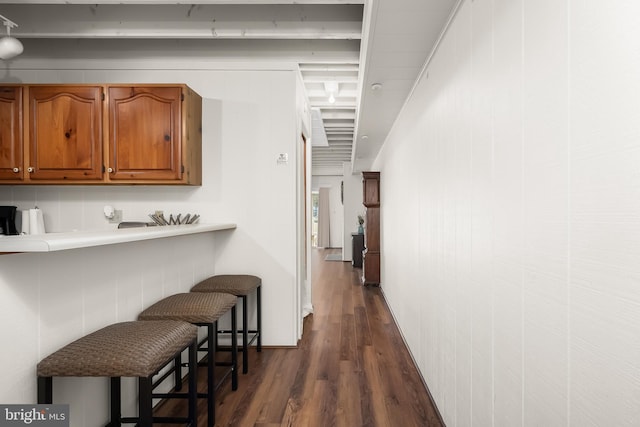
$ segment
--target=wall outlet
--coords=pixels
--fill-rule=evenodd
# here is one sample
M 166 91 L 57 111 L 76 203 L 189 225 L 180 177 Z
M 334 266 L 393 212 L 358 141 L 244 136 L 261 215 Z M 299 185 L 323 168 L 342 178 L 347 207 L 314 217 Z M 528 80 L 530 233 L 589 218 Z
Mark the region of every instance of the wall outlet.
M 122 217 L 123 215 L 122 210 L 116 210 L 118 209 L 114 210 L 114 213 L 112 218 L 109 218 L 109 223 L 118 223 L 122 222 Z

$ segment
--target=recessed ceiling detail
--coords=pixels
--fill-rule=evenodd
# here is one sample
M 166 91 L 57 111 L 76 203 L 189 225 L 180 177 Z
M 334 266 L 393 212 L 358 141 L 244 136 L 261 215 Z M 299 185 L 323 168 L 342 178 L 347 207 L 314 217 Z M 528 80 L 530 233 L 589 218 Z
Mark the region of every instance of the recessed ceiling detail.
M 323 125 L 326 136 L 326 146 L 314 146 L 312 152 L 312 169 L 317 170 L 321 169 L 342 172 L 344 162 L 351 162 L 358 94 L 359 63 L 301 63 L 299 67 L 311 107 L 318 112 Z

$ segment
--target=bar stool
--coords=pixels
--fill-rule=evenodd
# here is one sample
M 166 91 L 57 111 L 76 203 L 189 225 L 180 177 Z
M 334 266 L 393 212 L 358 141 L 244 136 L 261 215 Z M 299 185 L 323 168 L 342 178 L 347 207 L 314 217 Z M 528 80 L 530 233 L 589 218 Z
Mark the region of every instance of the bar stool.
M 242 299 L 242 329 L 236 332 L 242 334 L 243 370 L 243 374 L 248 373 L 248 348 L 253 342 L 257 340 L 257 351 L 261 352 L 262 348 L 261 319 L 261 278 L 253 275 L 215 275 L 204 280 L 195 285 L 191 288 L 191 292 L 203 293 L 214 292 L 222 292 L 234 295 Z M 255 330 L 249 330 L 247 311 L 247 296 L 256 290 L 256 304 L 257 324 Z M 224 333 L 234 333 L 230 331 L 223 330 L 217 332 Z M 248 334 L 252 334 L 250 341 Z
M 207 335 L 198 345 L 198 351 L 207 351 L 207 393 L 198 393 L 198 397 L 206 397 L 208 405 L 208 426 L 215 426 L 215 392 L 230 373 L 232 378 L 232 390 L 237 390 L 237 339 L 232 341 L 232 360 L 230 364 L 217 363 L 230 367 L 216 384 L 215 377 L 215 360 L 216 350 L 215 339 L 218 319 L 231 309 L 232 328 L 235 332 L 237 328 L 235 319 L 237 298 L 233 295 L 222 293 L 197 294 L 191 293 L 182 293 L 169 296 L 159 301 L 140 313 L 139 320 L 151 320 L 155 321 L 168 320 L 179 320 L 207 328 Z M 179 354 L 175 359 L 174 367 L 175 379 L 175 388 L 179 391 L 181 384 L 181 362 Z
M 169 320 L 160 322 L 132 321 L 113 324 L 83 337 L 67 345 L 43 359 L 37 366 L 37 392 L 39 404 L 53 404 L 53 377 L 110 377 L 111 396 L 110 411 L 111 421 L 109 426 L 119 426 L 123 423 L 137 423 L 142 427 L 151 427 L 153 422 L 164 423 L 184 423 L 190 426 L 197 426 L 197 393 L 196 386 L 197 328 L 189 323 Z M 185 348 L 189 348 L 189 373 L 188 414 L 187 418 L 169 417 L 152 417 L 153 377 L 165 366 L 173 361 Z M 121 377 L 137 377 L 139 390 L 138 417 L 121 417 Z

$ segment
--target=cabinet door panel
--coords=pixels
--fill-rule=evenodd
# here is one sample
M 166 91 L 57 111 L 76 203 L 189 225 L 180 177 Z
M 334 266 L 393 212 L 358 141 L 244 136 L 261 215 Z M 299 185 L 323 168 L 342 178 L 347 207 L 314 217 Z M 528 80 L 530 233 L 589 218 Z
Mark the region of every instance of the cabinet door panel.
M 365 236 L 365 246 L 368 250 L 373 251 L 380 251 L 380 208 L 367 208 L 366 213 Z
M 23 176 L 23 158 L 22 105 L 22 87 L 0 87 L 0 180 L 22 180 Z
M 178 87 L 109 87 L 110 113 L 110 166 L 113 170 L 110 174 L 110 179 L 114 180 L 123 179 L 178 180 L 182 178 L 181 161 L 181 99 L 182 89 Z
M 363 172 L 363 203 L 366 207 L 370 207 L 379 206 L 380 202 L 379 172 Z
M 34 169 L 29 175 L 31 180 L 102 180 L 102 155 L 101 125 L 102 121 L 101 107 L 102 89 L 98 86 L 34 86 L 29 88 L 30 116 L 30 157 L 29 166 Z

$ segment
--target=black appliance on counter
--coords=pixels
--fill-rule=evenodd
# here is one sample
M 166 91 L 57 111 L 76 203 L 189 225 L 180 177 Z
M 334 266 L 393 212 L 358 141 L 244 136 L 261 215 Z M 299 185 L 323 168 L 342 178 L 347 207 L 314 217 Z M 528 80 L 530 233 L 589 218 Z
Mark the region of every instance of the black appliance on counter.
M 9 235 L 17 235 L 19 234 L 17 230 L 15 220 L 17 208 L 16 206 L 0 206 L 0 234 Z

